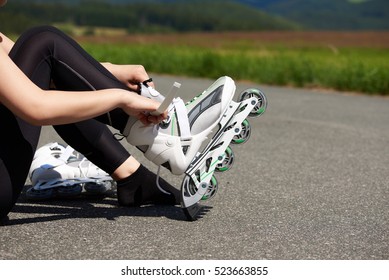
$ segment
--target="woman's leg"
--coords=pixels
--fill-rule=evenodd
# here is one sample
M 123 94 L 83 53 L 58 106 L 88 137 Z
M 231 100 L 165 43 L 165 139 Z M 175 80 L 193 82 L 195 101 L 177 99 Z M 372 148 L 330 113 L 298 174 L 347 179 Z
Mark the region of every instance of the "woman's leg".
M 17 40 L 10 54 L 17 65 L 27 73 L 29 77 L 34 77 L 34 81 L 39 87 L 48 86 L 52 80 L 58 90 L 94 90 L 108 88 L 127 88 L 114 77 L 114 76 L 88 54 L 75 42 L 56 28 L 45 26 L 30 29 Z M 111 132 L 104 124 L 109 124 L 122 131 L 129 117 L 119 108 L 106 114 L 99 116 L 94 119 L 72 124 L 54 126 L 55 129 L 66 142 L 107 172 L 111 174 L 131 156 L 119 142 L 115 140 Z
M 31 29 L 24 33 L 16 42 L 11 52 L 20 67 L 26 69 L 34 75 L 38 84 L 46 84 L 53 80 L 55 87 L 59 90 L 66 90 L 85 91 L 113 88 L 121 88 L 127 90 L 129 89 L 114 77 L 109 71 L 93 58 L 72 39 L 58 29 L 48 26 L 44 26 Z M 108 113 L 95 118 L 99 121 L 110 125 L 119 130 L 122 130 L 126 124 L 128 116 L 122 109 L 116 109 Z
M 128 89 L 107 70 L 82 49 L 76 42 L 55 28 L 49 27 L 40 27 L 31 29 L 22 35 L 11 52 L 20 67 L 28 69 L 39 82 L 38 84 L 47 84 L 52 80 L 58 90 L 90 90 L 110 88 L 119 88 Z M 111 132 L 104 124 L 109 124 L 122 132 L 127 122 L 129 116 L 119 108 L 94 119 L 67 125 L 55 126 L 56 130 L 67 143 L 86 156 L 95 164 L 110 174 L 119 181 L 118 185 L 122 185 L 123 181 L 127 182 L 128 177 L 139 169 L 139 164 L 113 136 Z M 136 183 L 133 179 L 130 188 L 142 193 L 140 202 L 151 200 L 149 196 L 156 196 L 171 201 L 171 196 L 160 192 L 156 187 L 155 181 L 144 179 L 156 177 L 153 173 L 142 168 L 143 172 Z M 176 190 L 163 181 L 162 185 L 172 193 Z M 121 203 L 128 205 L 133 203 Z
M 33 126 L 16 117 L 4 106 L 0 104 L 0 131 L 2 131 L 2 135 L 0 138 L 0 224 L 15 204 L 25 183 L 34 153 L 38 143 L 40 131 L 40 127 Z

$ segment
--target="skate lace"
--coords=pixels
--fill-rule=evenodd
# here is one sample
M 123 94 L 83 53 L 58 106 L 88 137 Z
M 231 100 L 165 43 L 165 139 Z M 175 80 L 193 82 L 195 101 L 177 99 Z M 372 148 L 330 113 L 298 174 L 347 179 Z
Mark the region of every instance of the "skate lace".
M 67 146 L 63 152 L 58 159 L 59 160 L 60 160 L 66 163 L 73 155 L 74 157 L 74 154 L 73 154 L 75 150 L 70 146 Z
M 159 182 L 160 177 L 160 173 L 161 165 L 158 166 L 158 167 L 156 179 L 156 184 L 158 188 L 161 192 L 166 194 L 171 195 L 171 194 L 172 193 L 168 192 L 162 188 Z
M 85 156 L 83 159 L 82 157 L 82 159 L 78 165 L 79 171 L 80 169 L 80 174 L 85 178 L 89 177 L 88 176 L 91 165 L 91 162 L 89 162 L 85 173 L 82 167 L 82 165 L 86 160 Z
M 77 166 L 80 172 L 81 176 L 81 177 L 88 178 L 91 170 L 93 169 L 94 165 L 85 157 L 79 153 L 74 150 L 71 146 L 67 146 L 64 152 L 60 157 L 59 159 L 64 162 L 66 163 L 79 160 L 79 162 Z M 86 162 L 87 164 L 87 169 L 83 168 L 83 164 Z

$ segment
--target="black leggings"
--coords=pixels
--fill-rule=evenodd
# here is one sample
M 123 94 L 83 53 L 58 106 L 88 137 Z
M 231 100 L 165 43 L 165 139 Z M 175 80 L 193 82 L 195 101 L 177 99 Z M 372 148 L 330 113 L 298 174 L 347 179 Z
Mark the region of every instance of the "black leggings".
M 128 89 L 98 62 L 89 55 L 73 40 L 55 28 L 45 26 L 31 29 L 24 33 L 16 42 L 9 55 L 18 67 L 37 85 L 43 89 L 49 89 L 52 81 L 58 90 L 71 90 L 78 91 L 117 88 Z M 41 128 L 27 123 L 16 116 L 4 106 L 0 104 L 0 131 L 2 131 L 0 139 L 0 218 L 5 217 L 14 205 L 24 185 L 38 142 Z M 106 125 L 107 123 L 122 132 L 129 116 L 119 108 L 108 113 L 86 121 L 64 125 L 53 126 L 62 139 L 106 172 L 112 174 L 130 155 L 114 137 Z

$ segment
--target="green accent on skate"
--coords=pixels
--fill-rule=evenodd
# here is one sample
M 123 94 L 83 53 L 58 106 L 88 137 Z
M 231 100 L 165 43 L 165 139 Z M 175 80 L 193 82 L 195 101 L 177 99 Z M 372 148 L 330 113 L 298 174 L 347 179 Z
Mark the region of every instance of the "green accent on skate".
M 206 173 L 201 174 L 200 177 L 201 182 L 202 181 L 212 173 L 204 172 Z
M 176 120 L 176 114 L 173 114 L 171 121 L 171 125 L 172 123 L 171 128 L 171 136 L 174 136 L 175 122 L 176 124 L 175 118 Z
M 261 114 L 265 112 L 266 108 L 264 107 L 263 107 L 259 109 L 257 113 L 257 114 Z
M 185 106 L 187 106 L 191 104 L 192 103 L 202 95 L 203 95 L 204 91 L 203 93 L 201 93 L 196 96 L 186 103 Z
M 214 173 L 212 172 L 206 172 L 200 175 L 200 180 L 202 181 L 207 177 L 212 174 Z M 210 167 L 211 167 L 217 164 L 219 160 L 215 160 L 215 161 L 211 163 Z
M 218 169 L 221 173 L 222 172 L 229 170 L 227 169 L 229 168 L 226 167 Z
M 246 141 L 243 139 L 237 139 L 239 140 L 232 139 L 233 143 L 238 144 L 244 143 Z
M 176 122 L 177 117 L 175 112 L 173 116 L 172 117 L 171 123 L 172 122 L 171 128 L 171 132 L 170 132 L 172 136 L 174 136 L 175 126 L 174 124 L 178 122 Z M 204 93 L 205 92 L 201 93 L 196 96 L 186 103 L 185 102 L 185 107 L 187 107 L 197 99 L 204 94 Z M 177 134 L 178 136 L 178 132 L 177 130 Z

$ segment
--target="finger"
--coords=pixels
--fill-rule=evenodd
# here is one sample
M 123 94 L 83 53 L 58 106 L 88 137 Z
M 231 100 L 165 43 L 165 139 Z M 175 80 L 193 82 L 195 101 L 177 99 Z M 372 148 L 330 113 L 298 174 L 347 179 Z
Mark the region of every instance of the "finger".
M 127 85 L 128 88 L 133 91 L 138 92 L 140 91 L 140 86 L 138 84 L 134 84 L 130 82 L 128 82 Z
M 139 117 L 139 119 L 142 123 L 144 126 L 149 126 L 151 124 L 148 119 L 145 115 L 141 115 L 143 116 Z
M 154 124 L 158 124 L 162 122 L 165 119 L 161 116 L 149 116 L 148 119 L 149 122 Z
M 147 121 L 153 124 L 158 124 L 159 123 L 158 118 L 157 118 L 153 116 L 149 116 L 147 119 Z
M 161 122 L 165 120 L 167 118 L 165 116 L 161 115 L 159 116 L 158 117 L 158 121 Z

